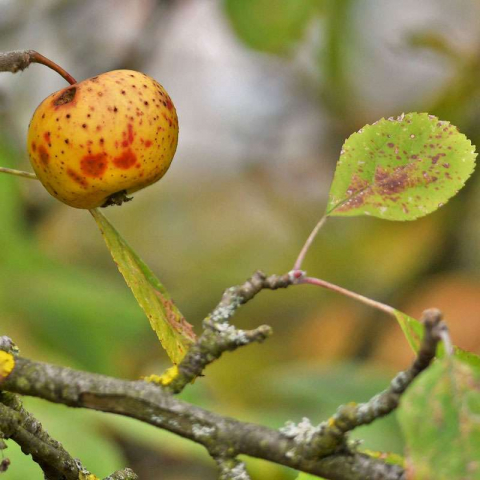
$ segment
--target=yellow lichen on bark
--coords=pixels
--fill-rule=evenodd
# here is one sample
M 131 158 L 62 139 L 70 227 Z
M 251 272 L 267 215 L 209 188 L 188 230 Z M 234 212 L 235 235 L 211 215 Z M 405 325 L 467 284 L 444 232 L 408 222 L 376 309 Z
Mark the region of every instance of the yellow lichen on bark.
M 0 381 L 1 381 L 8 377 L 12 371 L 15 365 L 15 359 L 13 355 L 9 353 L 4 351 L 0 351 Z

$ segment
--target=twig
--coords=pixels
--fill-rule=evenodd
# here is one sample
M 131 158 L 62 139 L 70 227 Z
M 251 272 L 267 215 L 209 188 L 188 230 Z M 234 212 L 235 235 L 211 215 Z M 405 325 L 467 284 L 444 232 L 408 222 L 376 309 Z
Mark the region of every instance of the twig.
M 115 472 L 104 479 L 105 480 L 137 480 L 138 476 L 130 469 L 126 468 L 123 470 Z
M 23 409 L 17 397 L 11 394 L 2 393 L 0 400 L 0 428 L 5 438 L 10 438 L 19 445 L 24 453 L 32 455 L 33 460 L 39 464 L 48 480 L 78 480 L 79 473 L 77 464 L 73 458 L 66 452 L 60 444 L 49 437 L 47 433 L 43 430 L 41 424 Z M 12 404 L 17 403 L 17 409 L 6 405 L 6 400 Z M 10 399 L 5 398 L 9 395 Z
M 218 322 L 223 322 L 231 318 L 237 309 L 242 305 L 254 298 L 261 290 L 266 289 L 275 290 L 281 288 L 286 288 L 294 283 L 290 275 L 286 274 L 281 276 L 275 275 L 266 276 L 263 272 L 257 270 L 244 284 L 228 288 L 224 293 L 220 302 L 217 306 L 207 318 L 207 321 Z
M 164 389 L 145 381 L 128 381 L 29 360 L 22 357 L 17 357 L 14 369 L 1 385 L 3 390 L 41 398 L 56 403 L 114 413 L 130 417 L 169 431 L 203 445 L 215 454 L 215 447 L 220 445 L 232 455 L 243 454 L 259 458 L 334 480 L 365 480 L 367 472 L 373 468 L 384 473 L 377 479 L 401 479 L 403 471 L 380 460 L 346 450 L 337 453 L 335 448 L 323 457 L 306 457 L 297 452 L 309 452 L 308 441 L 302 447 L 295 438 L 290 438 L 282 432 L 259 425 L 239 421 L 213 413 L 175 398 Z
M 286 288 L 297 280 L 288 274 L 281 276 L 273 275 L 268 277 L 262 272 L 258 271 L 243 284 L 227 289 L 224 293 L 221 301 L 208 317 L 203 321 L 204 332 L 190 348 L 187 354 L 178 367 L 178 374 L 168 386 L 172 392 L 178 393 L 194 379 L 202 374 L 207 365 L 218 359 L 224 352 L 231 351 L 254 342 L 263 342 L 272 332 L 271 328 L 265 324 L 253 330 L 247 331 L 239 329 L 228 323 L 229 320 L 240 306 L 248 302 L 263 289 L 271 289 Z
M 0 167 L 0 173 L 4 173 L 22 177 L 30 179 L 38 180 L 38 177 L 33 173 L 8 168 L 4 167 Z
M 202 335 L 198 338 L 197 342 L 190 347 L 186 356 L 178 366 L 178 373 L 168 386 L 169 390 L 174 393 L 179 393 L 187 385 L 197 377 L 201 375 L 207 365 L 218 359 L 225 351 L 233 351 L 240 347 L 248 345 L 255 342 L 261 343 L 272 334 L 272 329 L 267 325 L 263 325 L 253 330 L 241 330 L 225 323 L 205 323 L 205 329 Z
M 398 407 L 401 396 L 416 377 L 429 366 L 435 356 L 437 344 L 442 338 L 443 333 L 446 329 L 446 325 L 442 321 L 442 313 L 436 309 L 429 309 L 424 312 L 422 318 L 425 328 L 425 334 L 418 355 L 409 369 L 398 374 L 390 383 L 390 387 L 367 402 L 362 404 L 349 404 L 341 406 L 333 417 L 323 424 L 319 429 L 322 434 L 319 438 L 319 445 L 323 445 L 325 441 L 324 434 L 330 435 L 333 444 L 344 445 L 346 433 L 360 426 L 369 424 L 376 420 L 390 413 Z
M 34 63 L 42 64 L 52 69 L 62 76 L 68 83 L 73 84 L 77 83 L 76 80 L 61 67 L 49 59 L 34 50 L 23 50 L 21 51 L 15 51 L 0 53 L 0 72 L 7 72 L 16 73 L 25 69 L 31 64 Z
M 29 412 L 25 410 L 18 395 L 7 392 L 0 392 L 0 430 L 4 438 L 9 438 L 17 443 L 25 454 L 31 454 L 33 459 L 41 467 L 47 480 L 78 480 L 80 471 L 87 477 L 90 472 L 84 469 L 79 461 L 71 456 L 58 441 L 52 438 L 43 428 L 40 422 Z M 138 478 L 132 470 L 126 469 L 108 476 L 105 480 L 134 480 Z M 0 347 L 6 351 L 15 354 L 18 350 L 8 337 L 0 337 Z

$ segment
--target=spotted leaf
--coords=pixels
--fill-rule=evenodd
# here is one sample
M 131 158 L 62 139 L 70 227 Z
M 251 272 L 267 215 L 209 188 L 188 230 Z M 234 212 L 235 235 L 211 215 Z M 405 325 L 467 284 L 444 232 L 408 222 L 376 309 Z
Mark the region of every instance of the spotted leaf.
M 396 118 L 383 119 L 372 125 L 368 125 L 350 136 L 343 146 L 330 191 L 326 215 L 335 216 L 353 216 L 365 214 L 391 220 L 413 220 L 431 213 L 444 204 L 460 190 L 475 168 L 475 149 L 471 142 L 452 125 L 425 113 L 408 113 Z
M 407 446 L 407 462 L 408 478 L 429 480 L 480 479 L 480 371 L 454 358 L 445 358 L 432 365 L 417 378 L 402 397 L 397 417 L 404 434 Z

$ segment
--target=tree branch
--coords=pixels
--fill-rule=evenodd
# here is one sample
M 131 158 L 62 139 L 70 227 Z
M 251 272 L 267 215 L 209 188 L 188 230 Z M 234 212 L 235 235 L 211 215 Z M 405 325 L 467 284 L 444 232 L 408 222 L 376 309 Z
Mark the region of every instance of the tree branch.
M 144 381 L 128 381 L 29 360 L 18 356 L 14 369 L 1 385 L 2 389 L 19 394 L 38 397 L 53 402 L 70 406 L 88 408 L 128 416 L 169 431 L 203 445 L 216 457 L 228 451 L 230 457 L 243 454 L 263 459 L 334 480 L 362 480 L 368 477 L 368 472 L 381 470 L 383 476 L 374 477 L 380 479 L 403 479 L 403 470 L 396 466 L 385 464 L 381 461 L 346 449 L 337 452 L 333 450 L 322 458 L 302 455 L 310 450 L 308 444 L 300 445 L 297 438 L 291 438 L 280 431 L 218 415 L 177 399 L 165 389 Z
M 360 426 L 369 424 L 377 419 L 387 415 L 398 407 L 401 396 L 417 376 L 428 367 L 435 356 L 437 346 L 447 328 L 443 321 L 441 312 L 436 309 L 430 309 L 423 312 L 422 321 L 425 327 L 425 334 L 418 355 L 409 369 L 398 374 L 391 382 L 389 388 L 374 397 L 366 403 L 358 404 L 352 403 L 339 407 L 335 415 L 326 422 L 319 429 L 319 453 L 325 444 L 325 435 L 330 436 L 331 444 L 343 445 L 346 438 L 346 433 Z
M 17 443 L 25 454 L 30 454 L 34 461 L 38 463 L 48 480 L 78 480 L 79 472 L 75 461 L 60 445 L 57 449 L 53 444 L 41 438 L 44 435 L 37 435 L 31 432 L 24 424 L 24 419 L 22 415 L 14 410 L 0 403 L 0 428 L 5 438 L 10 438 Z M 42 426 L 38 424 L 40 431 Z
M 90 472 L 84 469 L 78 460 L 74 459 L 63 447 L 59 442 L 50 437 L 48 433 L 44 430 L 40 422 L 34 418 L 32 414 L 25 410 L 18 395 L 7 392 L 0 392 L 0 431 L 5 439 L 10 439 L 16 442 L 21 448 L 23 453 L 31 455 L 33 460 L 40 466 L 47 480 L 78 480 L 80 471 L 87 476 Z M 134 480 L 138 478 L 132 470 L 127 469 L 113 473 L 104 480 Z
M 81 407 L 128 416 L 184 437 L 204 446 L 219 465 L 220 480 L 249 479 L 244 466 L 236 457 L 242 454 L 259 458 L 334 480 L 358 480 L 368 478 L 379 480 L 404 480 L 405 472 L 400 466 L 386 464 L 381 460 L 356 451 L 356 447 L 348 442 L 347 435 L 352 429 L 369 423 L 389 413 L 397 407 L 400 397 L 416 376 L 428 366 L 434 357 L 437 344 L 443 337 L 446 330 L 438 310 L 424 312 L 425 335 L 417 358 L 409 369 L 397 375 L 386 390 L 364 404 L 342 406 L 330 420 L 314 427 L 307 418 L 297 425 L 289 422 L 279 431 L 221 416 L 177 399 L 172 393 L 182 390 L 186 384 L 202 373 L 206 366 L 221 356 L 223 352 L 258 341 L 262 341 L 272 332 L 267 325 L 248 331 L 238 330 L 228 322 L 239 307 L 250 300 L 263 289 L 285 288 L 302 281 L 304 272 L 294 271 L 282 276 L 267 276 L 259 271 L 243 284 L 226 290 L 220 303 L 204 321 L 204 331 L 178 367 L 178 376 L 166 387 L 143 381 L 128 381 L 33 361 L 18 356 L 18 350 L 8 337 L 0 337 L 0 349 L 15 355 L 15 366 L 2 383 L 0 388 L 10 392 L 42 398 L 49 401 L 74 407 Z M 0 414 L 6 423 L 0 423 L 0 427 L 27 446 L 26 450 L 41 459 L 49 466 L 56 468 L 51 462 L 52 449 L 62 449 L 60 445 L 50 439 L 23 437 L 24 431 L 31 434 L 15 413 L 0 410 Z M 109 476 L 109 480 L 135 479 L 135 474 L 127 469 Z M 65 465 L 71 465 L 67 452 Z
M 225 351 L 232 351 L 242 346 L 255 342 L 263 342 L 272 332 L 270 327 L 266 325 L 261 326 L 256 329 L 248 331 L 241 330 L 228 323 L 239 307 L 252 299 L 263 289 L 273 289 L 286 288 L 296 282 L 296 278 L 289 274 L 281 276 L 273 275 L 267 277 L 263 272 L 258 271 L 243 284 L 230 288 L 225 291 L 219 304 L 203 322 L 204 331 L 195 344 L 191 346 L 186 356 L 178 366 L 178 374 L 167 387 L 173 392 L 178 393 L 193 380 L 202 374 L 207 365 L 218 359 Z
M 219 469 L 219 480 L 250 480 L 250 477 L 246 470 L 244 463 L 235 458 L 214 457 L 218 465 Z
M 128 468 L 123 469 L 125 470 L 118 471 L 105 478 L 104 480 L 137 480 L 138 476 L 130 469 Z

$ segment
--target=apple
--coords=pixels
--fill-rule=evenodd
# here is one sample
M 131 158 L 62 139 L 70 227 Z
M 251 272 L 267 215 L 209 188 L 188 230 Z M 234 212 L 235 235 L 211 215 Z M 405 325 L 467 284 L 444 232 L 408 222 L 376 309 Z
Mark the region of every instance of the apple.
M 28 129 L 27 147 L 31 163 L 36 174 L 49 193 L 67 205 L 82 209 L 90 209 L 111 204 L 118 204 L 129 199 L 125 196 L 158 181 L 167 171 L 175 153 L 178 141 L 178 120 L 175 108 L 167 92 L 156 80 L 142 73 L 128 70 L 117 70 L 105 73 L 72 85 L 52 94 L 41 103 L 34 113 Z

